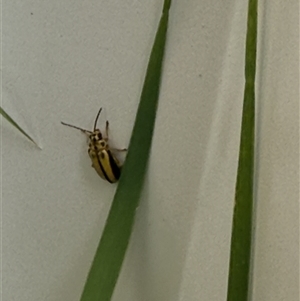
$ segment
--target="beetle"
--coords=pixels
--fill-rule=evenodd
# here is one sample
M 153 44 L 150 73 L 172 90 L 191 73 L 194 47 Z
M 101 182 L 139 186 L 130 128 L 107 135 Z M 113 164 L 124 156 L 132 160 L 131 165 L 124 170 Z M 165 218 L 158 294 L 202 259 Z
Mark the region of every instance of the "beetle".
M 92 162 L 92 166 L 96 171 L 101 178 L 111 183 L 117 182 L 120 176 L 121 172 L 122 165 L 113 153 L 114 152 L 118 151 L 120 152 L 127 151 L 127 149 L 119 149 L 111 148 L 108 143 L 109 137 L 108 139 L 109 122 L 106 120 L 105 136 L 103 136 L 100 130 L 96 128 L 97 126 L 97 122 L 103 108 L 100 108 L 95 118 L 93 131 L 86 130 L 73 125 L 61 122 L 63 125 L 71 127 L 77 129 L 81 131 L 87 135 L 89 139 L 89 146 L 88 153 L 90 158 Z

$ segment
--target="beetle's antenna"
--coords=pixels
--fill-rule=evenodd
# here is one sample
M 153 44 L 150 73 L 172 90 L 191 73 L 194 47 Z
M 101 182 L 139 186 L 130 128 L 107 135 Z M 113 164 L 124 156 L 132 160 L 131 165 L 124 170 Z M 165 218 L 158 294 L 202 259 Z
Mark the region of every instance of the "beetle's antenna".
M 94 124 L 94 132 L 96 130 L 97 122 L 101 112 L 102 111 L 102 107 L 101 107 L 96 117 Z
M 60 123 L 66 126 L 67 126 L 80 130 L 85 133 L 92 134 L 92 132 L 78 127 L 73 125 L 68 124 L 63 122 Z

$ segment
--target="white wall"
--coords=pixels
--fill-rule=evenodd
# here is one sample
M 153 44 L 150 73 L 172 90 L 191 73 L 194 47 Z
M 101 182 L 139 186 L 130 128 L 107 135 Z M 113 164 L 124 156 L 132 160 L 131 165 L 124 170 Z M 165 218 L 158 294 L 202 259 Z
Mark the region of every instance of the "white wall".
M 81 133 L 60 125 L 61 120 L 89 129 L 100 106 L 105 107 L 100 123 L 103 128 L 106 119 L 110 119 L 112 139 L 116 146 L 125 147 L 129 141 L 150 52 L 161 11 L 162 0 L 140 1 L 48 1 L 16 0 L 2 2 L 3 80 L 3 106 L 38 142 L 43 149 L 39 151 L 6 122 L 2 121 L 2 247 L 3 301 L 78 300 L 100 237 L 116 187 L 101 180 L 90 166 L 85 138 Z M 226 299 L 229 247 L 243 94 L 244 46 L 246 29 L 247 1 L 174 1 L 172 6 L 160 101 L 148 175 L 131 242 L 113 300 L 118 301 L 214 301 Z M 297 300 L 298 295 L 299 275 L 298 136 L 299 67 L 298 56 L 298 2 L 286 1 L 260 1 L 260 29 L 257 102 L 258 118 L 257 204 L 253 286 L 253 301 Z

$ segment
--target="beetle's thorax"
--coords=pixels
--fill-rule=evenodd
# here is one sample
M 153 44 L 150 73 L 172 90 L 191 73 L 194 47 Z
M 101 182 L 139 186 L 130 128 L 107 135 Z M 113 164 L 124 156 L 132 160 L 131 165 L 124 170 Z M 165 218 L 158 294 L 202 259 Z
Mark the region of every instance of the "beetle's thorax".
M 97 128 L 89 137 L 90 141 L 89 146 L 91 150 L 99 151 L 101 150 L 108 149 L 109 147 L 107 142 L 103 137 L 101 132 Z

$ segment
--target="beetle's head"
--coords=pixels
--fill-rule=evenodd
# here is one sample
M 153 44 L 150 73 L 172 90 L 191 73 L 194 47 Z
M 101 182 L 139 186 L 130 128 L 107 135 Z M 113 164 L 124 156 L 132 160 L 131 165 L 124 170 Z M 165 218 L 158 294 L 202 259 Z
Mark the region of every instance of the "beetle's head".
M 89 135 L 89 138 L 92 143 L 95 143 L 101 140 L 103 140 L 103 137 L 101 131 L 98 129 L 97 129 Z

